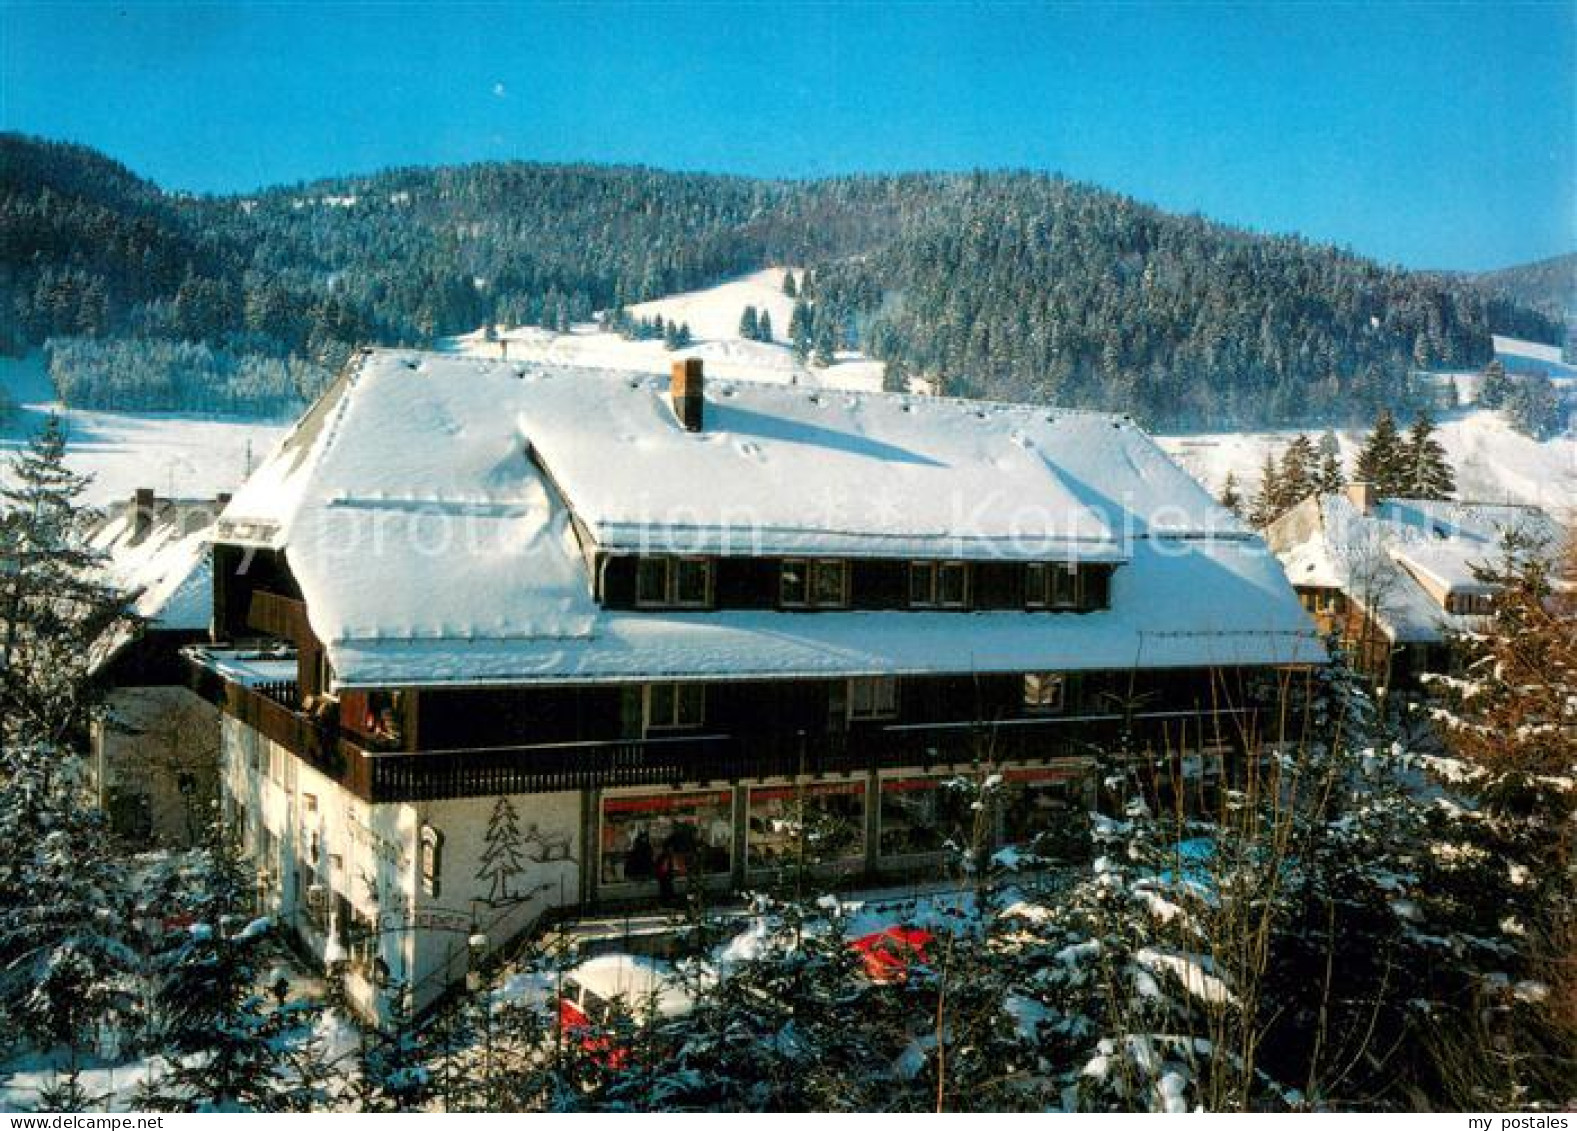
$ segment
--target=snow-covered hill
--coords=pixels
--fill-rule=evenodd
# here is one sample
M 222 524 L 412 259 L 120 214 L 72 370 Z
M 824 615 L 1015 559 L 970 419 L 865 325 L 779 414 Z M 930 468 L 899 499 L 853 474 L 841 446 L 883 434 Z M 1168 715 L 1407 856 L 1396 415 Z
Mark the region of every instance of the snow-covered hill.
M 669 352 L 659 340 L 633 341 L 600 330 L 595 323 L 578 324 L 567 334 L 529 327 L 501 329 L 497 341 L 488 340 L 481 330 L 446 341 L 444 348 L 472 355 L 547 362 L 564 365 L 666 372 L 675 358 L 697 357 L 705 360 L 708 373 L 719 377 L 773 381 L 823 387 L 873 390 L 881 387 L 883 365 L 853 351 L 839 354 L 833 366 L 822 368 L 798 359 L 785 339 L 794 303 L 781 291 L 785 268 L 771 268 L 706 289 L 674 295 L 629 307 L 632 317 L 677 320 L 690 326 L 694 344 L 683 350 Z M 775 338 L 772 343 L 742 340 L 737 329 L 746 305 L 770 312 Z
M 94 476 L 85 493 L 86 500 L 97 507 L 128 496 L 138 487 L 148 487 L 165 497 L 204 498 L 235 490 L 251 468 L 260 463 L 289 426 L 284 422 L 177 414 L 146 414 L 62 409 L 55 398 L 39 353 L 19 360 L 0 357 L 0 382 L 19 409 L 0 431 L 0 457 L 5 457 L 37 431 L 49 410 L 60 411 L 67 425 L 69 461 L 78 471 Z
M 506 329 L 495 342 L 479 331 L 449 340 L 443 348 L 476 356 L 519 358 L 575 366 L 666 372 L 676 357 L 703 357 L 712 376 L 853 389 L 880 389 L 883 365 L 851 351 L 825 369 L 800 360 L 783 340 L 794 302 L 782 293 L 783 267 L 758 272 L 709 288 L 659 299 L 630 308 L 636 316 L 675 319 L 689 324 L 696 344 L 672 353 L 658 341 L 629 341 L 587 322 L 564 334 L 533 328 Z M 66 411 L 75 466 L 96 476 L 88 495 L 97 504 L 129 495 L 138 486 L 151 486 L 162 495 L 201 497 L 235 489 L 249 468 L 260 463 L 288 426 L 278 421 L 219 419 L 185 415 Z M 1478 500 L 1537 503 L 1569 522 L 1577 521 L 1577 439 L 1566 437 L 1540 443 L 1513 431 L 1495 411 L 1466 410 L 1446 416 L 1439 435 L 1457 471 L 1461 496 Z M 1219 491 L 1228 471 L 1234 472 L 1243 492 L 1253 492 L 1267 450 L 1279 454 L 1297 429 L 1275 431 L 1161 436 L 1161 444 L 1212 491 Z M 23 408 L 0 434 L 0 452 L 15 447 L 56 403 L 39 355 L 19 361 L 0 359 L 0 381 Z M 1497 337 L 1496 350 L 1503 356 L 1543 361 L 1557 378 L 1577 368 L 1560 365 L 1556 348 Z M 740 316 L 747 304 L 770 312 L 777 339 L 771 343 L 742 340 L 737 333 Z M 1337 433 L 1349 469 L 1364 436 L 1360 429 Z
M 1470 410 L 1451 414 L 1439 424 L 1439 437 L 1457 474 L 1459 497 L 1479 501 L 1539 504 L 1567 524 L 1577 523 L 1577 439 L 1567 436 L 1540 442 L 1514 431 L 1498 411 Z M 1171 435 L 1159 437 L 1162 446 L 1197 479 L 1218 494 L 1229 471 L 1235 474 L 1240 489 L 1246 496 L 1256 489 L 1267 451 L 1278 455 L 1298 432 L 1297 428 L 1276 431 Z M 1350 471 L 1365 435 L 1363 429 L 1336 430 L 1346 470 Z M 1318 439 L 1320 429 L 1311 429 L 1310 434 Z

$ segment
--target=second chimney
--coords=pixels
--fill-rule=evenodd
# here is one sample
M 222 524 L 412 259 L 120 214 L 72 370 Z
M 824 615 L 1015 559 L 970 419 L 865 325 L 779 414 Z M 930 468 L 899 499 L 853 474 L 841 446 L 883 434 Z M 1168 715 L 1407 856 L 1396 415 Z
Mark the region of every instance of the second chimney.
M 154 491 L 150 488 L 136 488 L 132 502 L 131 526 L 132 540 L 137 543 L 146 538 L 152 527 L 154 515 Z
M 1345 492 L 1352 505 L 1362 514 L 1367 514 L 1371 512 L 1379 499 L 1373 483 L 1362 481 L 1355 481 L 1346 485 Z
M 703 365 L 700 357 L 673 361 L 671 371 L 671 396 L 674 410 L 681 424 L 687 431 L 698 432 L 703 429 L 704 404 L 703 397 Z

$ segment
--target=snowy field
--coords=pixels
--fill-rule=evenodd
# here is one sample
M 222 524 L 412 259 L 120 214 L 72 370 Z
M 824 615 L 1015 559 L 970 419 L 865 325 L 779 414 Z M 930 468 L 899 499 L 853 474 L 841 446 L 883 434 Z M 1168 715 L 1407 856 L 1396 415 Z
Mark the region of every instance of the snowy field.
M 130 495 L 137 487 L 149 487 L 166 497 L 203 498 L 236 490 L 251 467 L 259 465 L 286 430 L 287 422 L 174 414 L 127 413 L 60 409 L 44 368 L 42 356 L 36 352 L 21 360 L 0 358 L 0 382 L 20 409 L 0 431 L 0 455 L 7 455 L 38 430 L 49 410 L 60 410 L 68 428 L 69 462 L 79 471 L 94 476 L 84 496 L 91 505 L 100 506 Z

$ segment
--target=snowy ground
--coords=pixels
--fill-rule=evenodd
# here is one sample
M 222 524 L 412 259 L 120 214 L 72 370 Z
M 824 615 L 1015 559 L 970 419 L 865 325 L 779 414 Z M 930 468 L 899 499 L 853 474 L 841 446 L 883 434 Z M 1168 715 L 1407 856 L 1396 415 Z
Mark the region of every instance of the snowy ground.
M 527 327 L 502 329 L 499 341 L 487 341 L 480 331 L 447 340 L 442 348 L 470 355 L 547 362 L 555 364 L 666 373 L 676 358 L 693 357 L 704 359 L 708 376 L 863 390 L 880 389 L 884 365 L 855 352 L 839 353 L 835 365 L 823 368 L 798 359 L 785 338 L 795 301 L 782 294 L 783 268 L 770 268 L 708 289 L 671 296 L 630 307 L 632 317 L 673 319 L 689 324 L 695 344 L 681 351 L 668 351 L 660 340 L 632 341 L 599 330 L 595 323 L 578 324 L 568 334 Z M 739 320 L 746 306 L 770 312 L 774 333 L 773 343 L 742 340 L 738 335 Z
M 61 410 L 47 376 L 41 354 L 35 353 L 21 360 L 0 358 L 0 383 L 20 409 L 0 431 L 0 456 L 7 455 L 38 430 L 49 410 L 61 411 L 67 425 L 70 462 L 78 470 L 94 477 L 86 492 L 87 501 L 97 507 L 131 494 L 137 487 L 151 487 L 161 496 L 203 498 L 237 489 L 251 467 L 259 465 L 288 427 L 285 422 L 179 414 L 156 414 Z
M 1540 443 L 1511 429 L 1499 412 L 1473 409 L 1450 414 L 1440 424 L 1439 437 L 1456 472 L 1459 498 L 1475 501 L 1537 504 L 1568 525 L 1577 522 L 1577 437 L 1568 435 Z M 1165 450 L 1211 491 L 1218 494 L 1228 472 L 1234 473 L 1241 493 L 1248 497 L 1257 487 L 1266 452 L 1279 455 L 1299 429 L 1256 432 L 1182 434 L 1157 437 Z M 1336 430 L 1346 470 L 1350 472 L 1366 432 L 1361 429 Z M 1322 430 L 1306 430 L 1317 440 Z

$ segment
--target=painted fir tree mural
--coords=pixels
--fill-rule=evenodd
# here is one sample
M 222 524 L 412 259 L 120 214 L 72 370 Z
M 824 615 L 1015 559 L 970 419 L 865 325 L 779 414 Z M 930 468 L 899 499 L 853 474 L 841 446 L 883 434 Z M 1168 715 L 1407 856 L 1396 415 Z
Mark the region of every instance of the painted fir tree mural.
M 514 887 L 515 881 L 526 869 L 526 855 L 517 812 L 506 797 L 499 797 L 490 818 L 477 879 L 488 883 L 488 902 L 496 904 L 518 899 Z

